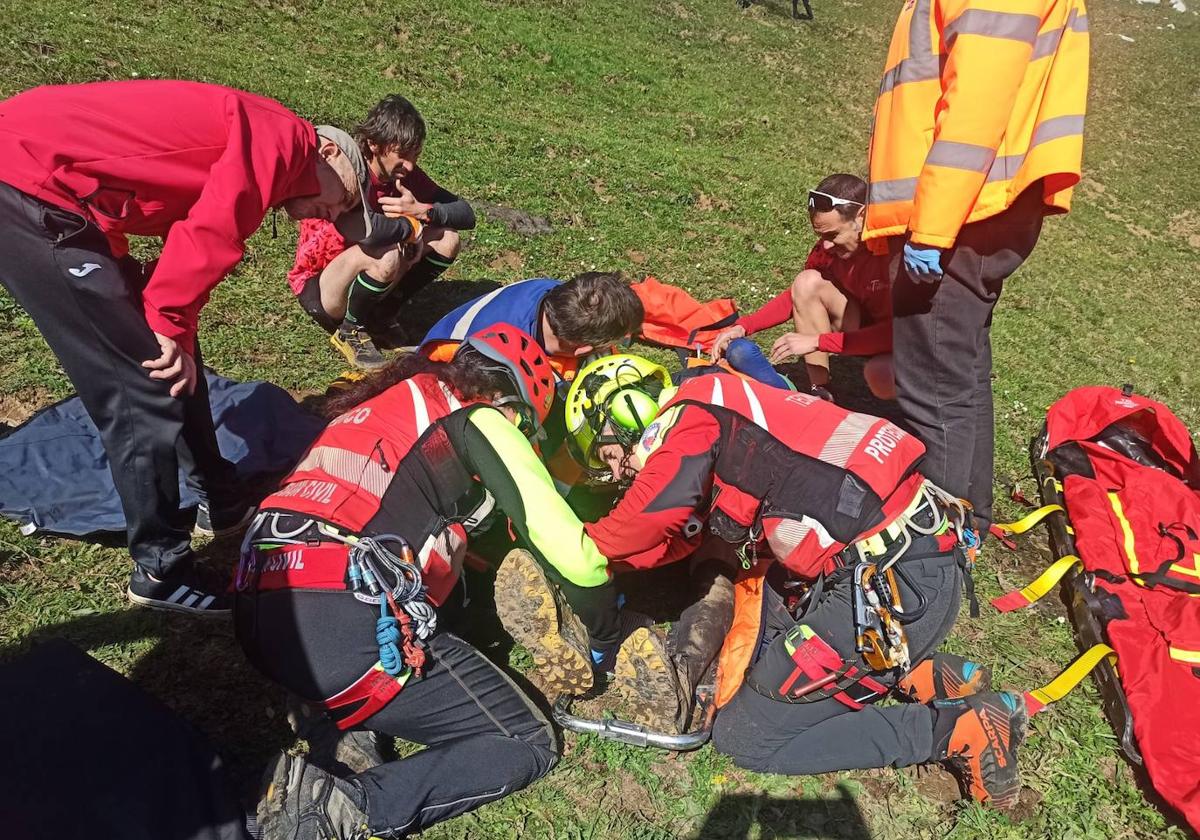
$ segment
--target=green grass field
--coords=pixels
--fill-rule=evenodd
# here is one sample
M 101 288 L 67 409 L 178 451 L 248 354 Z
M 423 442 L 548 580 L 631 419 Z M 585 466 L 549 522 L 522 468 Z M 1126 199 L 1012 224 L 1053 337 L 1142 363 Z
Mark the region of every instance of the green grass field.
M 812 242 L 804 204 L 805 189 L 831 171 L 863 172 L 872 103 L 898 3 L 814 0 L 816 21 L 795 23 L 784 0 L 739 10 L 731 0 L 593 3 L 558 0 L 400 0 L 386 4 L 346 0 L 196 0 L 187 4 L 153 0 L 9 0 L 0 19 L 0 97 L 36 84 L 176 76 L 223 83 L 271 95 L 313 121 L 352 125 L 384 93 L 402 91 L 419 105 L 432 131 L 422 163 L 437 178 L 469 198 L 524 210 L 550 220 L 552 232 L 526 238 L 485 217 L 447 279 L 456 285 L 430 288 L 420 302 L 429 311 L 476 283 L 607 267 L 683 285 L 699 296 L 733 295 L 744 310 L 764 302 L 793 276 Z M 1084 178 L 1070 216 L 1049 220 L 1037 251 L 1005 291 L 994 326 L 998 486 L 1003 488 L 1026 473 L 1025 447 L 1047 405 L 1076 384 L 1131 382 L 1200 429 L 1200 380 L 1193 358 L 1200 329 L 1200 18 L 1132 0 L 1092 0 L 1090 11 L 1093 53 Z M 679 758 L 568 735 L 560 767 L 532 789 L 434 829 L 429 836 L 591 838 L 748 837 L 1164 838 L 1185 836 L 1143 797 L 1088 684 L 1035 721 L 1020 762 L 1027 787 L 1018 813 L 1008 818 L 957 801 L 952 780 L 937 768 L 786 778 L 741 772 L 709 749 Z M 129 559 L 120 548 L 22 535 L 0 523 L 0 650 L 8 657 L 40 634 L 66 635 L 197 722 L 247 780 L 288 739 L 278 692 L 248 669 L 226 629 L 134 610 L 123 599 Z M 297 393 L 319 392 L 342 368 L 323 336 L 294 303 L 284 281 L 296 239 L 290 224 L 273 240 L 266 224 L 233 277 L 218 288 L 202 319 L 207 362 L 229 377 L 270 379 Z M 994 664 L 1000 685 L 1024 688 L 1043 683 L 1075 654 L 1057 604 L 1013 616 L 964 617 L 947 646 Z M 69 392 L 69 385 L 25 313 L 0 293 L 0 419 L 12 424 Z M 1032 537 L 1018 556 L 990 548 L 977 580 L 988 598 L 1020 582 L 1049 556 L 1041 537 Z M 208 553 L 227 556 L 235 547 L 217 544 Z

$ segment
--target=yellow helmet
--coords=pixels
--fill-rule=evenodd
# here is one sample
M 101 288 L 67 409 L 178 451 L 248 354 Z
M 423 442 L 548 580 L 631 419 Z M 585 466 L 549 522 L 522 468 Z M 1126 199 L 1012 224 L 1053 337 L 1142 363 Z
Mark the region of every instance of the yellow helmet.
M 608 469 L 596 456 L 596 450 L 606 443 L 619 443 L 628 448 L 633 446 L 659 411 L 659 399 L 663 391 L 671 387 L 670 375 L 666 368 L 642 357 L 629 354 L 616 354 L 599 358 L 580 370 L 571 384 L 565 399 L 565 415 L 568 447 L 574 459 L 594 476 Z

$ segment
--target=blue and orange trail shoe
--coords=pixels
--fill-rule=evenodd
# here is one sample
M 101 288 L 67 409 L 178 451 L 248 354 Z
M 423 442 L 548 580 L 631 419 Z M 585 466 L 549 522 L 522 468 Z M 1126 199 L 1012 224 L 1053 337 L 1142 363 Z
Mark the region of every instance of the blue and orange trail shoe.
M 938 700 L 958 699 L 971 695 L 991 691 L 991 670 L 984 665 L 951 653 L 936 653 L 931 657 L 923 660 L 897 683 L 896 690 L 899 694 L 910 701 L 925 704 Z
M 988 692 L 955 700 L 935 701 L 935 742 L 940 748 L 936 754 L 956 772 L 965 790 L 977 801 L 1001 809 L 1010 808 L 1017 804 L 1021 787 L 1016 751 L 1024 740 L 1028 722 L 1028 715 L 1023 695 L 1010 692 Z M 949 730 L 949 737 L 942 746 L 937 734 Z

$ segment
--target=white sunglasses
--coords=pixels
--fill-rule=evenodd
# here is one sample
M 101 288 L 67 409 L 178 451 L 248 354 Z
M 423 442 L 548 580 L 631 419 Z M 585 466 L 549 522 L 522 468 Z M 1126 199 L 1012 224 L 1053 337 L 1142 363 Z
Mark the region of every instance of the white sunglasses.
M 819 212 L 827 212 L 837 206 L 852 205 L 862 207 L 863 203 L 847 199 L 816 190 L 810 190 L 808 194 L 808 207 Z

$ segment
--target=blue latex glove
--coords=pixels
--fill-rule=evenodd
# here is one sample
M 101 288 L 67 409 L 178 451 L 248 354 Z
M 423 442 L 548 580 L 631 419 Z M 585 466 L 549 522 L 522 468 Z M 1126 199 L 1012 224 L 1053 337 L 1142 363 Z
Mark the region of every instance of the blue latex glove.
M 914 245 L 906 242 L 903 249 L 903 261 L 908 274 L 913 281 L 918 283 L 931 282 L 937 282 L 941 279 L 943 272 L 940 262 L 942 250 L 938 248 Z

